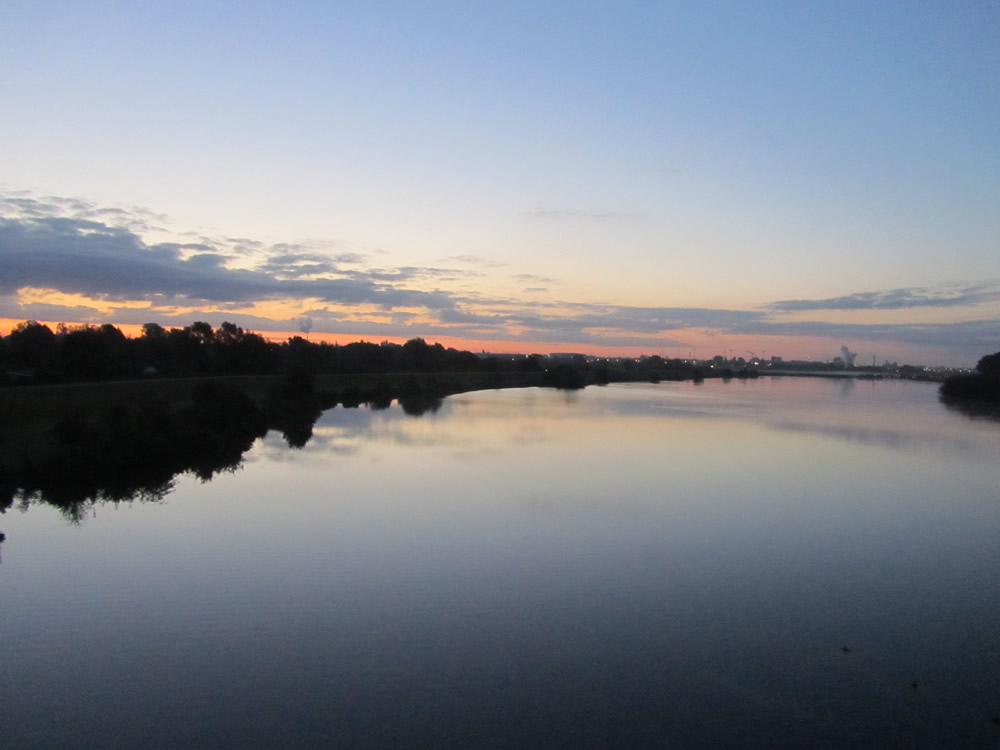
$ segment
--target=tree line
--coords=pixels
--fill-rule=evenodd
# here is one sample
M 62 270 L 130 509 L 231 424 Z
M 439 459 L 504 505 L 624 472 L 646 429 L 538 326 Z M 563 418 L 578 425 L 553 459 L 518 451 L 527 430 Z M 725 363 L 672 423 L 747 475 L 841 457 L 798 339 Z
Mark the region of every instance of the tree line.
M 184 327 L 167 329 L 156 323 L 143 324 L 141 336 L 130 338 L 112 324 L 50 327 L 32 320 L 18 324 L 7 336 L 0 338 L 0 380 L 7 382 L 57 383 L 164 376 L 173 377 L 224 375 L 276 374 L 302 368 L 315 373 L 372 373 L 415 370 L 423 371 L 476 370 L 485 366 L 475 354 L 430 344 L 417 337 L 404 344 L 358 342 L 345 345 L 314 343 L 297 336 L 279 344 L 227 321 L 217 328 L 200 321 Z
M 591 360 L 582 356 L 553 358 L 540 355 L 479 355 L 414 338 L 403 344 L 358 342 L 342 345 L 312 342 L 298 335 L 279 344 L 227 321 L 216 328 L 201 320 L 185 327 L 167 329 L 156 323 L 143 324 L 141 336 L 130 338 L 112 324 L 68 326 L 61 323 L 54 331 L 47 325 L 31 320 L 18 324 L 6 337 L 0 337 L 0 385 L 69 383 L 153 377 L 184 377 L 226 375 L 264 375 L 303 371 L 313 374 L 374 374 L 396 372 L 543 372 L 546 385 L 568 388 L 625 380 L 665 380 L 700 379 L 701 371 L 682 360 L 667 360 L 655 355 L 641 360 Z

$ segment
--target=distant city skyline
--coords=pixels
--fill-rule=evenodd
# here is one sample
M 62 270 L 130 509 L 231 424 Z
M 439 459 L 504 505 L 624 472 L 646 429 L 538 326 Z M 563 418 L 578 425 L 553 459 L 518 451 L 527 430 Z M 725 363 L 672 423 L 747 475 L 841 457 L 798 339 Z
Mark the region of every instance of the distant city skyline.
M 472 350 L 712 357 L 727 352 L 831 361 L 846 345 L 862 364 L 882 360 L 968 367 L 1000 345 L 1000 5 L 979 2 L 845 3 L 364 3 L 129 6 L 98 2 L 67 6 L 13 1 L 6 8 L 0 39 L 5 116 L 0 123 L 0 334 L 22 320 L 179 326 L 227 320 L 265 335 L 297 335 L 307 320 L 311 340 L 403 340 L 416 337 Z

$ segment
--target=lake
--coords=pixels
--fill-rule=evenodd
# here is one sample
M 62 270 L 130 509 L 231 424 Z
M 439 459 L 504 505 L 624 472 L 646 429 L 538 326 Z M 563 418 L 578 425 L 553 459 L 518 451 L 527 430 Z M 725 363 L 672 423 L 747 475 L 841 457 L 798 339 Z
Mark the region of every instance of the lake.
M 182 475 L 162 501 L 91 505 L 75 523 L 40 501 L 0 516 L 0 745 L 6 748 L 549 748 L 997 747 L 1000 710 L 1000 422 L 969 419 L 938 404 L 936 385 L 908 382 L 763 377 L 754 381 L 612 385 L 573 392 L 537 389 L 472 392 L 445 398 L 437 409 L 413 417 L 399 407 L 328 410 L 305 448 L 291 451 L 276 432 L 256 443 L 239 470 L 204 482 Z

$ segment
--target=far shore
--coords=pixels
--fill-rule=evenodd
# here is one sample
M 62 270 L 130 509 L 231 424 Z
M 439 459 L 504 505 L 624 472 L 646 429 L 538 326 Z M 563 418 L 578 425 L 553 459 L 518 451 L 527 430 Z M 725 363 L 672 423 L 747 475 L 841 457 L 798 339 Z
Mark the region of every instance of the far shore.
M 820 370 L 816 371 L 806 370 L 787 370 L 766 368 L 758 374 L 763 375 L 789 377 L 813 377 L 843 379 L 878 380 L 905 380 L 923 382 L 932 382 L 937 383 L 942 382 L 948 377 L 945 373 L 930 372 L 914 376 L 907 376 L 860 370 Z

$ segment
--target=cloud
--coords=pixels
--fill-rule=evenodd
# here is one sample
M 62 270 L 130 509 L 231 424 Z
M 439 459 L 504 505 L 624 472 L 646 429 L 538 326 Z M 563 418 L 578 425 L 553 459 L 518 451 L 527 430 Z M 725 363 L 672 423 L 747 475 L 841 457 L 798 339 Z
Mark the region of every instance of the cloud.
M 509 322 L 505 315 L 493 314 L 478 314 L 465 311 L 456 307 L 450 309 L 442 310 L 438 316 L 440 321 L 444 323 L 454 323 L 471 324 L 482 327 L 492 327 L 496 328 L 505 327 Z
M 358 253 L 348 252 L 340 253 L 333 256 L 332 260 L 337 263 L 344 264 L 358 264 L 366 261 L 366 256 Z
M 112 221 L 117 225 L 129 228 L 134 231 L 150 231 L 167 222 L 167 217 L 144 208 L 133 206 L 124 206 L 102 207 L 84 199 L 53 196 L 35 197 L 27 190 L 0 193 L 0 216 L 15 216 L 27 218 L 65 218 L 81 220 L 89 220 L 101 223 Z
M 555 279 L 540 275 L 527 273 L 512 274 L 512 278 L 523 283 L 533 283 L 554 284 L 559 282 Z
M 280 277 L 289 278 L 295 278 L 336 273 L 339 268 L 335 260 L 321 254 L 289 252 L 283 249 L 279 249 L 256 266 L 257 270 Z
M 550 329 L 565 327 L 620 330 L 642 333 L 659 333 L 690 328 L 706 328 L 724 330 L 737 328 L 753 323 L 760 323 L 766 319 L 762 312 L 704 308 L 640 307 L 588 304 L 549 303 L 545 306 L 569 310 L 569 314 L 545 316 L 536 314 L 513 315 L 512 319 L 520 325 Z
M 951 285 L 935 288 L 917 287 L 871 292 L 856 293 L 844 296 L 817 300 L 787 300 L 771 303 L 768 308 L 777 312 L 791 312 L 817 310 L 883 310 L 925 307 L 949 307 L 973 305 L 985 302 L 1000 300 L 1000 287 L 996 282 L 964 286 Z
M 482 276 L 481 272 L 476 271 L 414 266 L 406 266 L 392 269 L 371 269 L 352 271 L 341 271 L 346 275 L 353 278 L 389 282 L 395 282 L 434 279 L 441 281 L 446 281 L 478 277 Z
M 494 268 L 502 267 L 509 264 L 490 260 L 481 256 L 469 255 L 453 255 L 442 259 L 447 262 L 452 262 Z
M 766 320 L 751 321 L 723 331 L 729 333 L 775 336 L 803 336 L 829 338 L 834 340 L 849 341 L 854 340 L 899 342 L 925 347 L 968 351 L 971 357 L 976 351 L 981 353 L 1000 349 L 1000 319 L 983 319 L 979 320 L 936 324 L 854 324 L 813 321 L 789 322 Z
M 453 307 L 454 302 L 448 293 L 399 288 L 389 283 L 450 273 L 441 269 L 405 268 L 387 272 L 351 272 L 344 278 L 282 278 L 275 273 L 279 267 L 292 276 L 302 266 L 289 257 L 271 259 L 271 268 L 248 270 L 228 267 L 229 257 L 222 252 L 199 252 L 185 258 L 178 243 L 146 244 L 132 230 L 87 219 L 42 217 L 38 218 L 0 219 L 0 265 L 5 271 L 0 279 L 0 293 L 11 294 L 24 287 L 44 288 L 85 295 L 98 299 L 123 301 L 156 297 L 175 304 L 244 302 L 288 298 L 313 298 L 345 304 L 374 304 L 386 309 L 398 306 L 421 306 L 436 310 Z M 317 262 L 325 270 L 337 270 L 323 261 Z
M 67 306 L 35 302 L 27 303 L 20 303 L 16 298 L 9 296 L 1 296 L 0 301 L 0 317 L 25 320 L 50 320 L 89 323 L 105 322 L 108 317 L 95 307 L 79 305 Z

